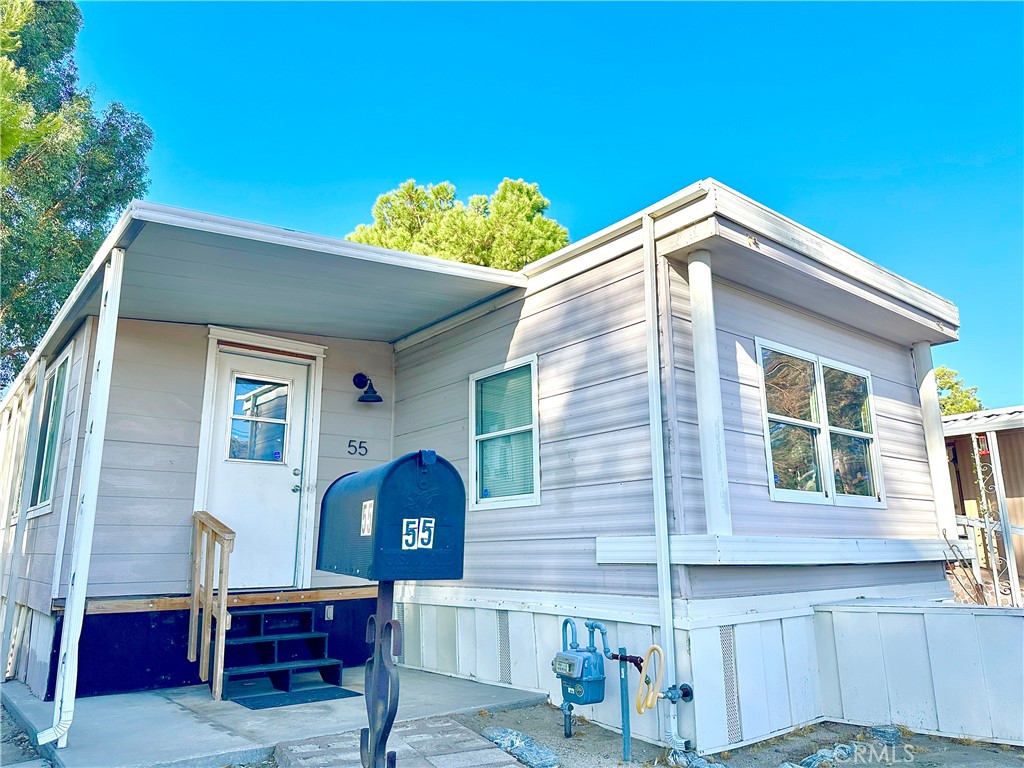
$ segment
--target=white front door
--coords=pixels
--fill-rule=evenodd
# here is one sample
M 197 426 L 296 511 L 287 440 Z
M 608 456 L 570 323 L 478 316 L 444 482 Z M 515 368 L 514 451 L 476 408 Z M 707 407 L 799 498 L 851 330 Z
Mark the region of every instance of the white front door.
M 233 588 L 292 587 L 298 583 L 296 569 L 300 534 L 300 514 L 304 481 L 304 450 L 309 365 L 220 351 L 217 366 L 206 510 L 234 530 L 236 537 L 229 567 L 229 585 Z

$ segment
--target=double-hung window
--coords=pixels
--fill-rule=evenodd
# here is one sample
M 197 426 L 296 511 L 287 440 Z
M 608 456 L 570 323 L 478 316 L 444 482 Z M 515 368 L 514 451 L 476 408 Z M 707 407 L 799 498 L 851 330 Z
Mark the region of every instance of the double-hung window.
M 868 507 L 885 506 L 869 373 L 862 369 L 766 340 L 756 339 L 756 348 L 761 375 L 765 440 L 771 499 L 776 500 Z
M 40 428 L 30 504 L 31 507 L 40 507 L 51 500 L 57 473 L 57 464 L 65 407 L 65 392 L 70 364 L 70 354 L 65 354 L 47 376 L 44 384 Z
M 539 504 L 539 478 L 537 382 L 537 360 L 535 356 L 512 361 L 470 376 L 470 422 L 471 426 L 470 475 L 472 479 L 471 508 L 513 507 Z

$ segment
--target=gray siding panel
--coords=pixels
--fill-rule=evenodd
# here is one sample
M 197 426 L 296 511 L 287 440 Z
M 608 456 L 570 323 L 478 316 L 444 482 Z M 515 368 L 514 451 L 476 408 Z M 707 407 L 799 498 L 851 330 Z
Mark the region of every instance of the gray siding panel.
M 760 535 L 931 538 L 937 534 L 934 503 L 924 443 L 924 431 L 910 351 L 728 284 L 715 282 L 715 299 L 733 526 L 735 534 Z M 870 509 L 772 502 L 768 492 L 768 471 L 765 458 L 759 375 L 753 337 L 758 336 L 867 369 L 871 372 L 887 509 Z M 686 533 L 704 533 L 696 412 L 688 320 L 680 315 L 679 304 L 673 302 L 674 326 L 676 355 L 676 370 L 684 491 L 684 524 Z M 673 285 L 684 281 L 684 273 L 676 273 Z
M 190 541 L 209 330 L 205 326 L 123 320 L 119 322 L 98 507 L 89 595 L 104 596 L 182 593 L 188 590 Z M 370 375 L 387 403 L 393 399 L 391 346 L 387 344 L 291 334 L 273 334 L 325 345 L 317 508 L 323 491 L 337 476 L 388 460 L 391 456 L 391 409 L 358 405 L 351 377 L 360 370 Z M 356 459 L 346 453 L 349 439 L 366 440 L 369 455 Z M 313 571 L 313 586 L 328 586 L 352 581 Z M 68 563 L 65 557 L 61 594 L 66 594 Z M 70 529 L 64 551 L 71 552 L 72 533 Z
M 929 563 L 825 566 L 692 566 L 688 568 L 692 598 L 698 599 L 785 593 L 793 592 L 902 584 L 914 584 L 945 581 L 942 563 Z
M 470 511 L 467 520 L 466 576 L 459 586 L 566 591 L 617 591 L 632 594 L 655 594 L 656 580 L 654 566 L 596 566 L 596 536 L 653 532 L 641 255 L 637 250 L 578 276 L 536 293 L 396 354 L 395 453 L 434 446 L 466 475 L 470 440 L 468 413 L 469 375 L 475 372 L 528 354 L 538 354 L 541 504 L 534 507 Z
M 57 463 L 57 473 L 50 504 L 46 513 L 26 521 L 25 562 L 24 574 L 25 582 L 23 595 L 27 598 L 26 604 L 35 610 L 49 614 L 50 608 L 55 553 L 60 528 L 61 510 L 64 503 L 70 450 L 76 436 L 72 434 L 79 398 L 84 384 L 78 381 L 87 366 L 87 352 L 84 342 L 88 320 L 76 332 L 69 343 L 74 344 L 66 387 L 66 396 Z M 72 489 L 72 495 L 67 534 L 69 540 L 74 533 L 70 520 L 74 513 L 73 500 L 77 484 Z

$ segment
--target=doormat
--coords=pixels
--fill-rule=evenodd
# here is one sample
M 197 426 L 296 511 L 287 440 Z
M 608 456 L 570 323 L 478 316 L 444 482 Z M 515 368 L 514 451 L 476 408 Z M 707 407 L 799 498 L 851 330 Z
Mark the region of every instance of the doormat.
M 232 701 L 251 710 L 258 710 L 302 704 L 328 701 L 360 696 L 361 693 L 334 686 L 290 692 L 281 692 L 234 698 Z

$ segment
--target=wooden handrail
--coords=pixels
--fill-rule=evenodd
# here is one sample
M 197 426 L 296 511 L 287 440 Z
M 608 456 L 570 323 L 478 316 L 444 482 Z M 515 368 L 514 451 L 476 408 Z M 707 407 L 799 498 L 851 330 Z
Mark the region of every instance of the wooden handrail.
M 210 680 L 210 647 L 213 619 L 217 624 L 214 642 L 212 690 L 214 701 L 222 698 L 224 655 L 226 633 L 230 626 L 230 616 L 228 612 L 228 571 L 230 556 L 234 546 L 235 532 L 207 512 L 198 510 L 193 513 L 193 536 L 188 654 L 189 661 L 196 661 L 199 646 L 199 674 L 202 681 Z M 214 570 L 217 570 L 217 589 L 214 593 Z

